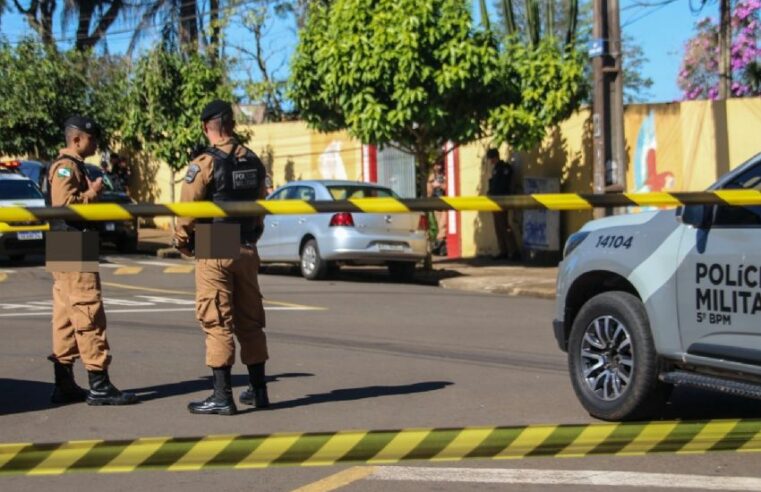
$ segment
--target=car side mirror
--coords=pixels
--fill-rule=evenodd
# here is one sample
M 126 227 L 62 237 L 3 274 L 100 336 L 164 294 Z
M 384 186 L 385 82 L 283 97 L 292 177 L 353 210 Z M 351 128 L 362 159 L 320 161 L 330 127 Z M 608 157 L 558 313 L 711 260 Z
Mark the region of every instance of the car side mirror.
M 688 206 L 679 207 L 676 213 L 677 219 L 684 224 L 692 226 L 699 229 L 705 229 L 710 227 L 713 217 L 714 205 L 686 205 Z

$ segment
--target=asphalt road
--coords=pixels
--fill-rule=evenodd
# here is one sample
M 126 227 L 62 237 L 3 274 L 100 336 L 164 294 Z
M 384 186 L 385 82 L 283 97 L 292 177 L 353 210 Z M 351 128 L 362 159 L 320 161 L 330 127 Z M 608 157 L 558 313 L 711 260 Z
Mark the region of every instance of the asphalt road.
M 343 271 L 335 281 L 307 282 L 285 269 L 260 277 L 266 303 L 271 359 L 268 365 L 272 410 L 246 411 L 235 417 L 189 415 L 187 402 L 207 396 L 210 370 L 204 367 L 203 338 L 194 318 L 192 264 L 177 260 L 105 255 L 101 269 L 114 359 L 110 375 L 117 386 L 140 393 L 143 403 L 132 407 L 111 408 L 76 405 L 53 408 L 48 402 L 52 378 L 52 365 L 45 360 L 50 346 L 49 320 L 51 279 L 40 264 L 0 264 L 0 429 L 0 442 L 43 442 L 92 439 L 129 439 L 142 436 L 184 436 L 377 429 L 576 423 L 593 422 L 577 402 L 568 380 L 565 357 L 557 348 L 551 332 L 552 301 L 468 293 L 429 286 L 390 283 L 382 270 Z M 344 490 L 599 490 L 613 488 L 651 490 L 689 484 L 688 479 L 666 478 L 651 473 L 696 475 L 699 483 L 729 491 L 739 476 L 761 478 L 758 455 L 732 454 L 665 455 L 630 458 L 530 459 L 518 461 L 467 461 L 456 463 L 404 463 L 401 468 L 373 469 L 365 467 L 281 468 L 252 471 L 143 472 L 115 475 L 82 475 L 0 478 L 0 490 L 153 490 L 214 491 L 251 489 L 290 490 L 313 484 L 305 490 L 334 490 L 337 483 L 346 483 Z M 676 391 L 665 417 L 693 419 L 759 417 L 761 403 L 693 391 Z M 245 368 L 239 364 L 233 370 L 236 395 L 246 385 Z M 558 474 L 558 470 L 595 472 L 597 486 L 591 486 L 583 474 Z M 76 376 L 83 385 L 87 378 L 80 364 Z M 722 477 L 715 483 L 701 476 Z M 512 470 L 524 470 L 520 478 Z

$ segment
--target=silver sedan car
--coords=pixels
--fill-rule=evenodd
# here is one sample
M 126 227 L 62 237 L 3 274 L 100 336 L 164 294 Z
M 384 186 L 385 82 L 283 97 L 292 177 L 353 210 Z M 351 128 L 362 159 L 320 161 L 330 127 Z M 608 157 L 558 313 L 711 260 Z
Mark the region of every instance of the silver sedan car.
M 427 253 L 427 217 L 419 213 L 399 214 L 377 214 L 341 212 L 299 215 L 274 215 L 265 217 L 265 230 L 258 244 L 259 253 L 263 263 L 288 263 L 299 264 L 303 277 L 313 280 L 325 278 L 329 272 L 337 269 L 341 264 L 360 265 L 386 264 L 393 278 L 404 281 L 411 280 L 414 276 L 416 263 L 424 259 Z M 291 182 L 273 192 L 267 200 L 292 200 L 319 201 L 379 197 L 395 197 L 394 192 L 388 188 L 370 183 L 343 181 L 316 180 Z

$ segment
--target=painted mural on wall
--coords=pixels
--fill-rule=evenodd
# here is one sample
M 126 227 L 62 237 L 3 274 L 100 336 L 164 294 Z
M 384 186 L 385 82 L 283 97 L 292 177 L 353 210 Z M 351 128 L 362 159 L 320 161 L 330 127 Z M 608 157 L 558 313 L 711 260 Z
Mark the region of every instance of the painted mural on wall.
M 658 148 L 655 112 L 651 109 L 640 126 L 638 133 L 634 158 L 633 162 L 634 166 L 635 192 L 658 192 L 671 190 L 675 189 L 676 181 L 674 174 L 669 171 L 659 172 L 658 161 Z
M 341 140 L 333 140 L 330 143 L 320 155 L 318 159 L 319 165 L 319 171 L 322 179 L 326 179 L 347 180 L 347 172 L 341 154 Z

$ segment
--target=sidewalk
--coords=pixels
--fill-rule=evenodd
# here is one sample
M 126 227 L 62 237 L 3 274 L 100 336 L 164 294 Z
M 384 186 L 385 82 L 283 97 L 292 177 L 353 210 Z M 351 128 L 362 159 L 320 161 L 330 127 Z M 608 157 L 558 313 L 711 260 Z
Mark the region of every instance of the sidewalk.
M 557 273 L 557 267 L 529 266 L 518 263 L 480 257 L 467 259 L 456 259 L 434 258 L 433 272 L 420 272 L 418 276 L 420 281 L 445 288 L 515 296 L 524 296 L 551 299 L 555 298 L 555 284 Z M 155 254 L 162 257 L 181 257 L 178 253 L 171 248 L 171 232 L 159 229 L 140 228 L 139 249 L 140 253 Z
M 439 278 L 439 285 L 443 288 L 492 293 L 513 296 L 524 296 L 548 299 L 554 299 L 556 290 L 557 267 L 551 266 L 529 266 L 516 262 L 511 262 L 504 260 L 493 260 L 489 258 L 478 257 L 469 259 L 434 259 L 434 270 Z

